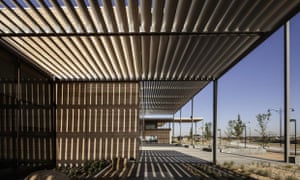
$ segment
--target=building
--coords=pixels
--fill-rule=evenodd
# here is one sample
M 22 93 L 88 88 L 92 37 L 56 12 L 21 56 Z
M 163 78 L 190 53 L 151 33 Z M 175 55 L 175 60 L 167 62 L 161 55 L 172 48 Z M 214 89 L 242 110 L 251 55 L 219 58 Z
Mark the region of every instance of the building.
M 197 117 L 193 117 L 193 119 L 189 118 L 185 118 L 180 118 L 145 118 L 143 119 L 144 123 L 143 122 L 144 126 L 142 133 L 142 141 L 146 144 L 171 144 L 172 142 L 172 137 L 175 138 L 174 131 L 175 131 L 174 124 L 176 123 L 180 124 L 180 135 L 178 136 L 181 136 L 181 124 L 184 123 L 195 124 L 195 126 L 194 130 L 197 129 L 197 123 L 203 120 L 203 118 Z M 171 124 L 173 124 L 173 128 L 171 128 Z M 168 127 L 165 126 L 168 125 Z
M 214 82 L 214 115 L 214 125 L 217 121 L 216 114 L 217 80 L 251 51 L 261 43 L 300 10 L 300 0 L 283 0 L 279 1 L 251 0 L 226 2 L 221 0 L 215 1 L 146 1 L 111 1 L 107 0 L 99 1 L 55 1 L 30 1 L 0 1 L 0 8 L 0 104 L 0 168 L 17 168 L 26 166 L 39 167 L 59 165 L 81 164 L 86 161 L 119 157 L 138 160 L 139 139 L 143 131 L 140 117 L 147 115 L 174 114 L 198 92 L 211 82 Z M 171 131 L 165 130 L 163 143 L 169 141 L 166 137 Z M 148 127 L 154 126 L 147 123 L 146 134 Z

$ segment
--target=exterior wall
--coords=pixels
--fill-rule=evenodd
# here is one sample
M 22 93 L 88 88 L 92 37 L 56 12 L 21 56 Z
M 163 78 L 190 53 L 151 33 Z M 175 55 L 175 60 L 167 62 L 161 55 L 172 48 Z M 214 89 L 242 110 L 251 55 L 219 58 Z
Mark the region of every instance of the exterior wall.
M 170 138 L 171 129 L 153 129 L 149 130 L 144 130 L 144 138 L 142 139 L 145 139 L 145 136 L 157 136 L 158 144 L 170 144 L 171 141 Z
M 6 51 L 2 46 L 0 49 L 0 168 L 17 168 L 22 166 L 27 168 L 30 167 L 51 167 L 55 165 L 55 153 L 54 149 L 55 141 L 54 126 L 52 112 L 53 112 L 52 95 L 52 87 L 48 77 L 47 77 L 26 64 L 18 61 L 19 57 Z
M 79 83 L 77 82 L 73 83 L 64 82 L 56 84 L 56 98 L 57 142 L 57 164 L 80 164 L 91 160 L 108 159 L 112 159 L 116 157 L 131 158 L 136 159 L 138 155 L 138 149 L 139 100 L 139 83 L 101 83 L 95 82 Z
M 38 164 L 42 163 L 46 164 L 49 162 L 54 165 L 55 161 L 55 126 L 53 117 L 52 94 L 52 88 L 50 83 L 46 81 L 22 81 L 20 90 L 21 90 L 20 114 L 19 125 L 19 136 L 18 134 L 19 144 L 18 148 L 19 154 L 19 163 L 26 165 L 30 162 L 32 164 Z

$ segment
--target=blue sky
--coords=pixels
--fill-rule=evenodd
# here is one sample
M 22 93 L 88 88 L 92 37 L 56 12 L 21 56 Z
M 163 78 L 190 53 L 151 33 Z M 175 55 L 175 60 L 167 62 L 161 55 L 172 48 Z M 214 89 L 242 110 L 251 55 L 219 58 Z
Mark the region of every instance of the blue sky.
M 228 121 L 232 119 L 237 119 L 237 115 L 240 114 L 243 121 L 248 123 L 248 133 L 251 128 L 251 134 L 257 134 L 255 130 L 257 128 L 256 115 L 260 113 L 265 113 L 269 109 L 276 109 L 283 108 L 283 95 L 284 91 L 283 87 L 283 68 L 284 56 L 283 33 L 283 26 L 271 36 L 268 39 L 249 54 L 238 64 L 229 71 L 222 77 L 219 80 L 218 115 L 218 128 L 222 128 L 222 136 L 227 126 Z M 300 48 L 300 13 L 290 20 L 291 24 L 291 102 L 290 106 L 296 110 L 291 113 L 291 118 L 295 118 L 299 121 L 297 125 L 298 136 L 300 133 Z M 212 122 L 212 99 L 213 91 L 211 83 L 194 97 L 194 116 L 200 116 L 204 118 L 204 122 Z M 268 132 L 272 134 L 279 134 L 279 113 L 273 112 L 268 127 Z M 191 104 L 189 101 L 182 109 L 182 116 L 191 116 Z M 188 133 L 190 128 L 190 124 L 184 124 L 182 130 L 183 135 Z M 179 135 L 179 125 L 176 124 L 175 135 Z M 179 112 L 174 115 L 179 118 Z M 197 127 L 202 127 L 201 121 Z M 291 124 L 292 130 L 294 129 L 294 124 Z

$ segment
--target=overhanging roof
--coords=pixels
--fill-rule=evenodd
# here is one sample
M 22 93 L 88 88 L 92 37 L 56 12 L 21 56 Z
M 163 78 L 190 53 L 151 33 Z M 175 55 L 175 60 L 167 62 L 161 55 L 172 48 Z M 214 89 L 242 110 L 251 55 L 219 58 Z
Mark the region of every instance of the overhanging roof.
M 194 123 L 202 121 L 204 119 L 201 117 L 193 117 L 193 119 L 192 119 L 189 117 L 184 117 L 180 118 L 176 117 L 177 118 L 172 119 L 174 118 L 146 118 L 143 120 L 148 121 L 154 121 L 160 123 L 166 123 L 168 122 L 173 123 L 171 122 L 180 123 L 187 123 L 196 122 Z
M 175 113 L 178 109 L 190 99 L 202 88 L 210 82 L 207 81 L 145 81 L 141 83 L 141 108 L 146 110 L 142 113 L 147 115 L 150 114 L 171 114 Z
M 116 1 L 106 0 L 58 0 L 51 0 L 47 1 L 37 0 L 12 1 L 11 0 L 0 1 L 0 40 L 44 71 L 60 80 L 131 81 L 143 81 L 144 99 L 143 103 L 147 113 L 174 113 L 198 91 L 205 87 L 210 80 L 217 79 L 235 64 L 251 50 L 299 10 L 300 0 L 233 0 L 229 1 L 223 0 L 140 0 Z M 171 86 L 161 91 L 156 88 L 165 83 Z M 180 81 L 190 81 L 182 86 Z

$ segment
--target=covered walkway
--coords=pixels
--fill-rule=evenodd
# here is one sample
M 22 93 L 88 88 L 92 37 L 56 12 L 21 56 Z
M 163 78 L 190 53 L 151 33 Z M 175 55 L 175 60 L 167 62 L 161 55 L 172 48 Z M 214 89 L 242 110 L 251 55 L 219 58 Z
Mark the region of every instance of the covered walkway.
M 169 179 L 202 179 L 230 179 L 234 178 L 245 179 L 252 179 L 225 169 L 220 168 L 206 160 L 187 155 L 176 150 L 181 149 L 186 150 L 186 148 L 177 147 L 179 148 L 169 147 L 169 150 L 163 149 L 160 150 L 156 149 L 162 147 L 148 147 L 149 150 L 142 150 L 140 160 L 137 162 L 119 162 L 114 165 L 99 175 L 99 177 L 108 178 L 115 178 L 148 179 L 160 179 L 164 178 Z
M 263 0 L 236 0 L 228 2 L 223 0 L 210 1 L 136 0 L 121 1 L 111 0 L 52 0 L 48 1 L 36 0 L 2 0 L 0 4 L 0 150 L 0 170 L 13 169 L 12 174 L 25 167 L 52 168 L 56 166 L 66 165 L 70 167 L 81 165 L 88 161 L 123 159 L 133 159 L 139 162 L 123 163 L 125 168 L 114 166 L 103 177 L 145 178 L 178 177 L 211 177 L 207 170 L 201 170 L 201 165 L 210 168 L 215 168 L 207 162 L 187 156 L 175 151 L 145 151 L 139 152 L 144 120 L 146 116 L 173 115 L 192 100 L 191 121 L 195 119 L 193 111 L 193 97 L 209 84 L 213 83 L 213 127 L 212 161 L 215 165 L 217 161 L 218 95 L 218 80 L 278 29 L 285 24 L 284 59 L 284 136 L 285 140 L 284 159 L 288 162 L 290 140 L 289 136 L 290 118 L 289 111 L 290 97 L 290 27 L 288 22 L 300 9 L 300 0 L 267 1 Z M 223 176 L 238 176 L 222 170 Z

